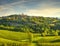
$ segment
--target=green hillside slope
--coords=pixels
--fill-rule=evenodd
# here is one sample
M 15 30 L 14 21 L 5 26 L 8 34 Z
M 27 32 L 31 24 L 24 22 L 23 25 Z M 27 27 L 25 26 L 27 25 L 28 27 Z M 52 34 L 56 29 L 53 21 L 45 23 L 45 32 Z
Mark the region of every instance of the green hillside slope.
M 0 30 L 0 46 L 29 46 L 30 44 L 30 38 L 29 40 L 30 36 L 28 36 L 28 33 L 17 32 L 5 30 Z
M 45 33 L 46 36 L 50 35 L 54 35 L 52 36 L 56 35 L 60 35 L 60 19 L 56 18 L 44 17 L 37 16 L 33 16 L 21 15 L 9 15 L 11 16 L 0 17 L 0 30 L 7 30 L 19 32 L 27 32 L 36 33 L 40 33 L 42 37 Z
M 60 46 L 60 19 L 58 18 L 45 17 L 35 16 L 19 15 L 15 15 L 17 14 L 8 16 L 2 17 L 0 17 L 0 46 Z

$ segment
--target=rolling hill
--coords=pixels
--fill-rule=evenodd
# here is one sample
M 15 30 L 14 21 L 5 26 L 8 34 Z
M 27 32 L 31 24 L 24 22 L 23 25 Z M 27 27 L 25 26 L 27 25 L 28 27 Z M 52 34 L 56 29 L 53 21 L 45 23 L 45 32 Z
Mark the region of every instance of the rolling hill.
M 23 14 L 21 15 L 14 14 L 16 15 L 4 16 L 5 17 L 0 17 L 0 30 L 7 30 L 19 32 L 27 32 L 36 33 L 40 33 L 42 35 L 46 34 L 47 35 L 60 35 L 60 19 L 58 18 L 45 17 L 35 16 L 28 16 Z
M 6 16 L 0 17 L 0 46 L 60 46 L 60 19 L 59 18 L 55 18 L 51 17 L 53 18 L 49 17 L 45 17 L 37 16 L 33 16 L 23 15 L 25 14 L 19 15 L 15 14 L 15 15 Z

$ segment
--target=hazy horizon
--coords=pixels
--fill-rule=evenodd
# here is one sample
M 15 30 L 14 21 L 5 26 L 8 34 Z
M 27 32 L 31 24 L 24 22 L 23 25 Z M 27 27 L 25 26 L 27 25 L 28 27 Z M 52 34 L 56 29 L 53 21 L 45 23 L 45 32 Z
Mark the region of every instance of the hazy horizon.
M 38 16 L 51 17 L 60 17 L 60 0 L 0 0 L 0 16 L 5 16 L 13 14 L 19 14 L 23 13 L 28 15 L 31 16 Z

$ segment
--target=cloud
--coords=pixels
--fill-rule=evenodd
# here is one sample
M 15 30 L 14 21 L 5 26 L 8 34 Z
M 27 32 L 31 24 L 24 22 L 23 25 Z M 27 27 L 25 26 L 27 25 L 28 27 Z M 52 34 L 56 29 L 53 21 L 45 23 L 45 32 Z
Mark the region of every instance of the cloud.
M 22 9 L 26 9 L 26 7 L 22 4 L 26 1 L 23 0 L 22 1 L 16 2 L 9 4 L 0 5 L 0 16 L 6 16 L 7 15 L 20 13 L 22 10 Z
M 0 0 L 0 5 L 9 4 L 16 2 L 24 1 L 22 0 Z
M 60 17 L 60 1 L 58 0 L 46 0 L 44 1 L 42 0 L 41 3 L 40 3 L 35 7 L 37 8 L 30 9 L 25 12 L 27 14 L 31 16 L 34 15 L 35 16 L 39 16 L 52 17 Z
M 0 0 L 0 16 L 9 15 L 9 14 L 19 14 L 19 13 L 22 13 L 22 12 L 29 15 L 34 15 L 37 16 L 38 15 L 38 16 L 57 16 L 57 15 L 60 16 L 60 0 L 10 0 L 10 1 L 4 0 L 4 1 Z M 3 2 L 5 2 L 6 1 L 10 3 L 5 3 L 5 4 Z M 1 1 L 2 1 L 3 4 L 1 5 Z M 11 1 L 12 1 L 12 2 Z
M 30 15 L 39 16 L 51 17 L 55 17 L 53 16 L 57 17 L 58 13 L 59 13 L 60 16 L 60 8 L 46 8 L 44 9 L 31 9 L 26 12 L 26 14 Z

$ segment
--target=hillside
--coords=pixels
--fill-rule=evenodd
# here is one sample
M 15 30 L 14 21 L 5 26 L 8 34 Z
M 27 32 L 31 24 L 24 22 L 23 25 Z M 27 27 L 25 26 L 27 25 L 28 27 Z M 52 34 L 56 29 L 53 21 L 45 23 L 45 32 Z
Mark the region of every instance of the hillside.
M 0 46 L 60 46 L 60 19 L 58 18 L 45 17 L 35 16 L 28 16 L 23 14 L 21 15 L 15 15 L 17 14 L 13 15 L 0 17 Z
M 56 18 L 47 17 L 33 16 L 28 16 L 23 14 L 21 15 L 14 14 L 16 15 L 4 16 L 5 17 L 0 17 L 0 30 L 7 30 L 19 32 L 26 32 L 39 33 L 43 36 L 44 35 L 60 35 L 60 19 Z
M 30 42 L 29 44 L 30 39 L 28 38 L 31 38 L 27 33 L 17 32 L 5 30 L 0 30 L 0 46 L 29 46 Z
M 13 31 L 5 30 L 0 30 L 0 46 L 60 46 L 60 36 L 55 36 L 51 37 L 53 36 L 48 37 L 50 36 L 46 37 L 42 37 L 37 34 L 33 34 L 33 38 L 28 35 L 28 33 L 17 32 Z

